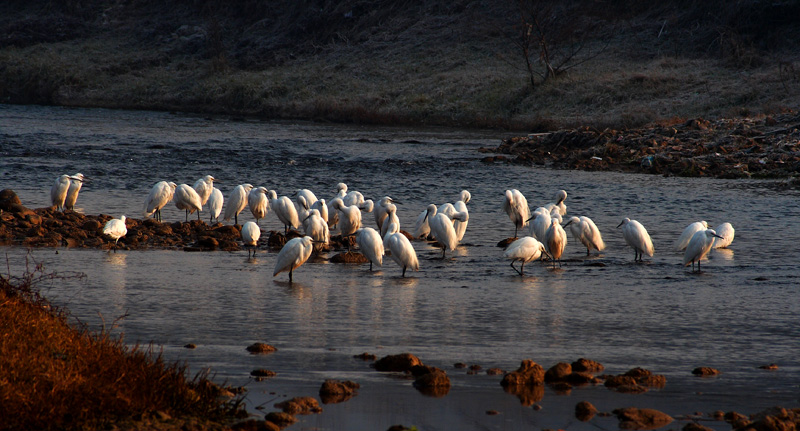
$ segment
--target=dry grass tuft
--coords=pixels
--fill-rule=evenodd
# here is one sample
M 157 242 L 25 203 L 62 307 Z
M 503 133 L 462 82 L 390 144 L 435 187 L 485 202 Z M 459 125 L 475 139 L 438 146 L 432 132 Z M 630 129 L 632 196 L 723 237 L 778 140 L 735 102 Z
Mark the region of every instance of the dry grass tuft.
M 53 309 L 37 291 L 36 286 L 40 281 L 58 279 L 58 275 L 45 273 L 42 265 L 20 277 L 0 274 L 0 327 L 3 335 L 0 343 L 0 430 L 36 429 L 41 430 L 103 429 L 120 422 L 148 420 L 154 418 L 190 417 L 213 421 L 229 421 L 242 410 L 239 401 L 224 397 L 226 391 L 210 381 L 206 371 L 190 379 L 185 366 L 165 363 L 160 354 L 154 353 L 152 347 L 127 347 L 121 338 L 113 338 L 106 332 L 95 333 L 69 326 L 66 313 Z

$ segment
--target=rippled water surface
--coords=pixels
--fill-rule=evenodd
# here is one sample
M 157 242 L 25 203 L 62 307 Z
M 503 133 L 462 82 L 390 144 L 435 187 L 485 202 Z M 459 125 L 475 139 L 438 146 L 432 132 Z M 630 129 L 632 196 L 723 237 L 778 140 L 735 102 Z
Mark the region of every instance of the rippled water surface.
M 284 122 L 234 121 L 163 113 L 0 106 L 0 188 L 13 188 L 28 207 L 47 206 L 49 186 L 59 174 L 81 172 L 94 179 L 84 186 L 77 204 L 82 212 L 139 218 L 148 189 L 160 179 L 191 184 L 201 176 L 212 173 L 226 197 L 235 185 L 246 182 L 290 195 L 301 187 L 329 200 L 339 181 L 377 201 L 386 194 L 404 202 L 397 207 L 402 229 L 411 230 L 417 214 L 429 203 L 453 202 L 463 188 L 471 192 L 469 227 L 462 245 L 445 259 L 428 243 L 414 242 L 422 268 L 404 279 L 391 259 L 371 274 L 368 267 L 327 263 L 325 254 L 296 270 L 293 285 L 285 275 L 271 276 L 277 253 L 263 250 L 251 261 L 245 251 L 193 253 L 171 250 L 105 251 L 61 248 L 31 250 L 31 257 L 55 271 L 80 270 L 87 278 L 44 286 L 47 297 L 93 327 L 116 323 L 128 342 L 154 342 L 170 360 L 186 360 L 194 371 L 210 367 L 219 382 L 247 386 L 247 407 L 256 414 L 272 410 L 272 404 L 288 396 L 315 395 L 325 378 L 351 379 L 362 384 L 360 394 L 346 403 L 325 405 L 323 414 L 302 417 L 291 429 L 385 429 L 397 422 L 427 430 L 468 429 L 617 429 L 616 419 L 599 417 L 586 425 L 573 418 L 574 404 L 587 399 L 603 411 L 625 406 L 654 407 L 676 416 L 718 410 L 752 413 L 773 405 L 797 406 L 800 392 L 800 240 L 798 194 L 759 182 L 562 171 L 481 163 L 477 147 L 497 145 L 503 133 L 434 129 L 401 129 Z M 569 215 L 589 215 L 602 231 L 608 249 L 590 257 L 570 236 L 561 270 L 531 262 L 522 278 L 509 267 L 496 243 L 513 234 L 513 226 L 501 209 L 503 192 L 510 187 L 523 191 L 533 209 L 550 201 L 557 189 L 566 189 Z M 548 367 L 560 361 L 570 362 L 584 356 L 603 363 L 611 375 L 639 366 L 667 376 L 667 387 L 640 395 L 615 394 L 601 386 L 579 388 L 560 396 L 548 387 L 537 411 L 502 390 L 497 376 L 470 375 L 452 366 L 457 362 L 513 370 L 526 357 Z M 441 399 L 422 395 L 404 378 L 378 373 L 351 356 L 367 351 L 379 356 L 407 352 L 449 372 L 453 388 Z M 729 250 L 712 251 L 701 275 L 681 266 L 682 254 L 670 249 L 684 227 L 697 220 L 733 223 L 737 235 Z M 616 226 L 624 216 L 641 221 L 654 240 L 656 255 L 636 265 Z M 11 273 L 23 271 L 27 249 L 4 246 Z M 268 356 L 251 356 L 243 349 L 253 342 L 268 342 L 280 350 Z M 718 378 L 702 379 L 690 375 L 696 366 L 710 366 L 723 371 Z M 258 367 L 278 372 L 274 379 L 255 383 L 248 374 Z M 184 214 L 171 205 L 164 210 L 165 222 L 183 220 Z M 260 226 L 266 231 L 282 228 L 272 213 Z M 769 372 L 756 367 L 776 362 L 780 370 Z M 730 429 L 727 424 L 707 422 L 716 429 Z M 375 225 L 371 214 L 364 215 L 365 225 Z M 253 220 L 247 209 L 240 220 Z

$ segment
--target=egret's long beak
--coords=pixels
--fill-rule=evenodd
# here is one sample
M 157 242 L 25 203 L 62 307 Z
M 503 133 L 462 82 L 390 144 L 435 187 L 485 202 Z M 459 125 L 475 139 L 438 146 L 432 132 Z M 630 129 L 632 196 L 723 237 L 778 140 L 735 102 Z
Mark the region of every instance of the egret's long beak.
M 624 225 L 624 221 L 620 223 L 617 227 L 618 228 L 622 226 L 623 223 Z
M 566 224 L 561 227 L 567 227 L 569 225 L 573 222 L 573 220 L 569 220 Z
M 712 234 L 713 236 L 717 238 L 724 239 L 723 237 L 716 234 Z
M 538 214 L 536 215 L 535 215 L 524 221 L 526 222 L 526 223 L 536 218 Z
M 394 199 L 391 199 L 391 202 L 395 204 L 402 204 L 402 202 Z

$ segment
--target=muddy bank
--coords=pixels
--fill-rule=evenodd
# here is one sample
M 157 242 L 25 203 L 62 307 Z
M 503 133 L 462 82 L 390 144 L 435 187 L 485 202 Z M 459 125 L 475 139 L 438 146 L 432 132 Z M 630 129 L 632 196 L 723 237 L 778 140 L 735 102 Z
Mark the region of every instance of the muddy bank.
M 800 114 L 791 112 L 762 118 L 749 118 L 706 120 L 701 118 L 644 128 L 619 130 L 608 129 L 602 130 L 586 127 L 505 139 L 498 148 L 481 148 L 480 152 L 501 154 L 484 157 L 483 161 L 490 164 L 496 162 L 544 166 L 562 169 L 578 169 L 592 171 L 613 171 L 696 177 L 737 178 L 785 178 L 795 176 L 800 170 Z

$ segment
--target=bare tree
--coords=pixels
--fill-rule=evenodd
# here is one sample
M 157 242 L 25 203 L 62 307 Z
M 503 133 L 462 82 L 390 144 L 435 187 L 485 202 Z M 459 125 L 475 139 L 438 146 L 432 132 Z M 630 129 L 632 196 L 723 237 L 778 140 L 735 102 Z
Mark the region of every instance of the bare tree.
M 536 77 L 543 82 L 596 57 L 608 46 L 608 32 L 602 34 L 606 23 L 600 20 L 591 20 L 580 12 L 580 1 L 564 2 L 548 0 L 516 0 L 516 24 L 509 27 L 510 31 L 504 32 L 522 56 L 532 89 L 536 88 Z

